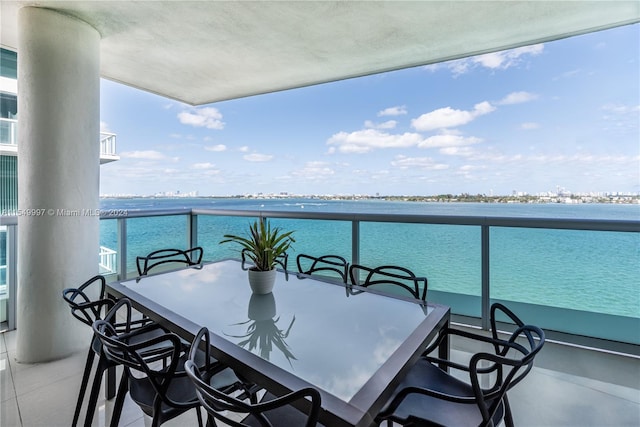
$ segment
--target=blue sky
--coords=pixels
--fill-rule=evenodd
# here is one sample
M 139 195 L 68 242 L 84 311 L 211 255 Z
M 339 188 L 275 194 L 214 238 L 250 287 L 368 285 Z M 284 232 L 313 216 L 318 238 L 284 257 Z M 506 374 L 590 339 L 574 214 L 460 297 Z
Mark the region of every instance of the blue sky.
M 148 194 L 179 191 L 218 196 L 253 193 L 424 195 L 448 193 L 510 194 L 514 191 L 536 194 L 561 188 L 574 192 L 640 192 L 640 24 L 456 61 L 194 107 L 105 80 L 101 81 L 101 127 L 117 134 L 118 161 L 101 166 L 101 194 Z

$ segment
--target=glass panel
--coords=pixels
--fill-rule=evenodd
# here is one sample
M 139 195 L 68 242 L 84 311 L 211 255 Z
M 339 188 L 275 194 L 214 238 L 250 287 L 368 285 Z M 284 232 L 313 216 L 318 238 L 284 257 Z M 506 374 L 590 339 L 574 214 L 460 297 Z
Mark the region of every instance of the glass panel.
M 525 313 L 524 321 L 554 330 L 629 342 L 639 342 L 638 332 L 640 325 L 640 276 L 637 269 L 640 264 L 640 233 L 514 228 L 491 228 L 491 298 L 519 306 L 518 314 Z
M 107 275 L 118 273 L 117 256 L 118 243 L 117 240 L 117 233 L 118 219 L 106 219 L 100 221 L 100 274 Z
M 206 215 L 200 215 L 198 218 L 198 246 L 203 247 L 204 252 L 203 261 L 214 261 L 229 258 L 240 259 L 239 247 L 234 244 L 219 245 L 225 234 L 244 235 L 247 231 L 250 224 L 254 222 L 256 218 L 248 217 L 214 216 Z
M 13 51 L 5 49 L 0 49 L 0 76 L 12 79 L 17 79 L 17 53 Z
M 151 252 L 160 249 L 174 248 L 181 249 L 187 249 L 188 238 L 187 233 L 188 216 L 184 215 L 171 215 L 167 216 L 133 218 L 127 219 L 127 271 L 129 275 L 137 276 L 136 263 L 136 257 L 146 255 Z
M 4 93 L 0 93 L 0 118 L 5 119 L 17 119 L 17 95 L 10 94 Z M 5 139 L 2 139 L 3 143 L 11 143 L 9 142 L 5 142 Z M 6 123 L 15 123 L 13 122 L 3 122 Z
M 481 313 L 480 299 L 481 291 L 481 227 L 471 226 L 420 224 L 378 223 L 361 223 L 360 230 L 361 241 L 360 254 L 361 264 L 372 267 L 383 265 L 394 265 L 410 268 L 417 276 L 426 276 L 428 280 L 428 301 L 452 306 L 452 313 L 478 317 Z
M 287 231 L 294 230 L 293 236 L 295 240 L 291 247 L 289 254 L 289 270 L 297 270 L 295 257 L 302 253 L 316 256 L 325 255 L 336 255 L 341 256 L 350 262 L 352 249 L 351 225 L 351 221 L 311 220 L 313 219 L 279 219 L 272 219 L 272 224 L 281 228 Z

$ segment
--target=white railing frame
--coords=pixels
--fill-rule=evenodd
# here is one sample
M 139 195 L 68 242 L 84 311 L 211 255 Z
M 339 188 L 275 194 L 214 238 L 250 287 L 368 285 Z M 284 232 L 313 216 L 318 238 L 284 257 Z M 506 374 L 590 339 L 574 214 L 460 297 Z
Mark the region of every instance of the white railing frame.
M 0 141 L 0 144 L 8 145 L 17 146 L 17 119 L 0 118 L 0 125 L 3 126 L 7 123 L 9 124 L 9 141 Z
M 100 132 L 100 155 L 116 156 L 116 134 L 112 133 L 104 132 Z
M 100 155 L 113 156 L 117 156 L 116 146 L 117 134 L 106 132 L 100 132 Z M 5 126 L 8 122 L 9 133 L 9 137 L 8 141 L 1 140 L 0 144 L 6 145 L 17 146 L 17 125 L 18 121 L 16 119 L 0 118 L 0 126 Z
M 114 250 L 100 245 L 99 260 L 99 266 L 104 271 L 100 274 L 113 274 L 117 273 L 117 252 Z

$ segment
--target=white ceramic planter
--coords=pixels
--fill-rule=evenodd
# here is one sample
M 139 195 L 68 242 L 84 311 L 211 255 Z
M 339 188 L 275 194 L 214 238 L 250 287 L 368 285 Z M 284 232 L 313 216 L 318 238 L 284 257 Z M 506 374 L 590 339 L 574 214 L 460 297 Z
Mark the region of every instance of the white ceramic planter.
M 276 271 L 275 269 L 268 271 L 260 271 L 249 269 L 248 271 L 249 283 L 253 293 L 258 294 L 267 294 L 271 292 L 274 286 L 276 275 Z
M 273 292 L 266 294 L 259 294 L 255 293 L 251 295 L 248 307 L 248 318 L 255 321 L 265 321 L 273 319 L 276 315 L 276 305 Z

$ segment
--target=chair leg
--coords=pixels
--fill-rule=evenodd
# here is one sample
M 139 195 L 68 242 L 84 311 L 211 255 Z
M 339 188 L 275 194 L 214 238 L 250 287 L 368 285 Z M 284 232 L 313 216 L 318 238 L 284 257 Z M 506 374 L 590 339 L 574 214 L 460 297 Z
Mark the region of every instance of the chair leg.
M 207 420 L 206 427 L 217 427 L 216 421 L 215 420 L 212 416 L 208 414 L 207 416 Z
M 95 354 L 91 346 L 90 347 L 88 353 L 80 389 L 76 406 L 72 423 L 72 427 L 76 427 L 79 419 L 81 409 L 89 379 L 94 358 Z
M 199 406 L 195 408 L 199 427 L 203 427 L 202 418 L 201 410 Z
M 108 363 L 104 354 L 100 354 L 100 356 L 96 370 L 92 387 L 87 408 L 87 411 L 85 419 L 85 427 L 91 427 L 92 425 L 93 417 L 97 403 L 100 388 L 104 371 L 108 367 Z
M 116 427 L 118 426 L 124 402 L 125 397 L 128 390 L 128 375 L 125 369 L 122 374 L 121 379 L 113 409 L 110 427 Z
M 504 408 L 504 418 L 505 426 L 508 427 L 514 427 L 514 423 L 507 395 L 505 394 L 503 398 Z

